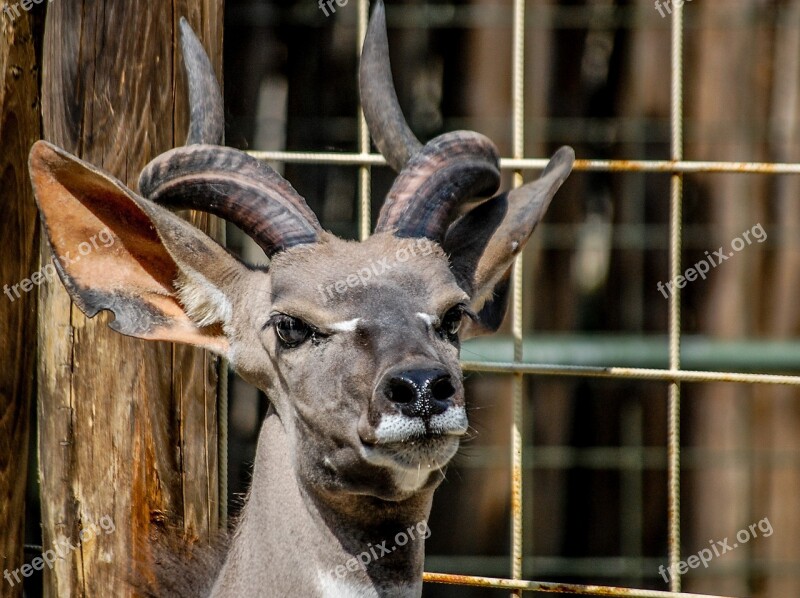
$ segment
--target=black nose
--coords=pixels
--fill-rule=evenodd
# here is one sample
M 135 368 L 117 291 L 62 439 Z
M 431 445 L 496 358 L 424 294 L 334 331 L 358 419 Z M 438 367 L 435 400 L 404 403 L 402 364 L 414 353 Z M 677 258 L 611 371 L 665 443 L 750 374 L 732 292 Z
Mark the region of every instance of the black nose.
M 397 373 L 389 378 L 384 392 L 387 399 L 397 405 L 402 413 L 409 417 L 418 417 L 427 418 L 442 413 L 452 406 L 455 391 L 450 374 L 441 368 L 405 370 Z

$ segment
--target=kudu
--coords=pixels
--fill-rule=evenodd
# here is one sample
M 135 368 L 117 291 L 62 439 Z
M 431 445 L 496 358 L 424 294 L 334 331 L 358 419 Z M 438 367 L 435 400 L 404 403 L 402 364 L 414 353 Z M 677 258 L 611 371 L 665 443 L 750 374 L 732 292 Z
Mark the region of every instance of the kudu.
M 404 121 L 392 83 L 383 4 L 378 0 L 369 24 L 360 67 L 360 89 L 366 119 L 375 144 L 398 175 L 381 210 L 374 235 L 361 242 L 345 241 L 327 232 L 291 185 L 265 164 L 235 149 L 221 147 L 223 116 L 220 91 L 206 54 L 186 22 L 182 21 L 184 61 L 189 81 L 191 124 L 186 146 L 159 155 L 142 171 L 138 194 L 107 174 L 43 140 L 32 147 L 29 167 L 47 238 L 55 255 L 64 255 L 100 229 L 108 229 L 116 241 L 78 261 L 54 263 L 75 304 L 90 318 L 103 309 L 114 313 L 111 329 L 142 339 L 189 343 L 225 356 L 240 375 L 267 393 L 271 407 L 260 431 L 250 492 L 220 569 L 203 592 L 216 597 L 307 595 L 353 597 L 421 595 L 424 548 L 422 537 L 434 491 L 468 427 L 458 350 L 463 338 L 498 329 L 506 310 L 510 267 L 573 166 L 574 152 L 566 147 L 556 152 L 539 180 L 495 197 L 500 181 L 498 150 L 488 138 L 471 131 L 449 132 L 421 145 Z M 166 208 L 189 208 L 213 213 L 241 227 L 271 258 L 268 268 L 251 268 Z M 383 271 L 354 286 L 353 277 L 373 262 L 384 262 Z M 492 197 L 458 217 L 463 202 Z M 416 537 L 399 546 L 399 534 Z M 318 288 L 337 289 L 321 296 Z

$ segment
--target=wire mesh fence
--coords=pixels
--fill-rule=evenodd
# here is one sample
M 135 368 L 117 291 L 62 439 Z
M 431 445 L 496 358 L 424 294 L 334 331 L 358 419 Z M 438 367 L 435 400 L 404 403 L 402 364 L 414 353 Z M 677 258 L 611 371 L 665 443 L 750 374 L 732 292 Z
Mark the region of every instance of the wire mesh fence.
M 760 457 L 749 450 L 738 456 L 693 447 L 682 452 L 681 414 L 683 385 L 702 383 L 799 386 L 800 376 L 784 373 L 798 371 L 795 342 L 776 345 L 743 342 L 725 358 L 704 360 L 687 353 L 684 341 L 696 349 L 697 339 L 684 337 L 682 322 L 682 284 L 671 287 L 667 297 L 668 324 L 666 337 L 643 339 L 625 354 L 625 339 L 583 339 L 589 349 L 566 351 L 559 363 L 531 360 L 525 324 L 526 313 L 525 270 L 520 256 L 514 272 L 509 334 L 503 347 L 467 343 L 463 365 L 465 372 L 493 374 L 510 377 L 511 422 L 509 454 L 484 454 L 469 466 L 480 467 L 506 460 L 512 485 L 508 490 L 510 517 L 508 554 L 491 561 L 508 574 L 491 577 L 427 572 L 424 579 L 430 584 L 456 584 L 510 591 L 513 596 L 528 592 L 552 592 L 579 595 L 659 596 L 680 595 L 682 575 L 689 569 L 682 554 L 681 473 L 729 458 L 753 467 Z M 527 436 L 534 425 L 530 411 L 526 412 L 526 380 L 528 376 L 646 382 L 660 385 L 666 392 L 666 423 L 665 452 L 641 445 L 641 413 L 637 426 L 624 426 L 632 434 L 631 447 L 610 450 L 567 447 L 532 447 Z M 629 491 L 620 496 L 620 509 L 632 528 L 620 531 L 620 541 L 633 558 L 584 560 L 535 558 L 524 540 L 537 522 L 524 515 L 526 503 L 537 498 L 536 470 L 543 467 L 576 468 L 614 468 L 626 481 Z M 634 154 L 623 160 L 578 156 L 574 170 L 592 173 L 660 173 L 669 177 L 669 281 L 679 281 L 686 272 L 684 262 L 684 179 L 691 174 L 752 175 L 800 175 L 799 163 L 687 160 L 684 154 L 684 37 L 687 29 L 683 17 L 689 5 L 674 2 L 668 14 L 671 53 L 667 62 L 670 81 L 669 159 L 642 159 Z M 525 157 L 526 28 L 528 21 L 525 0 L 516 0 L 491 13 L 511 20 L 511 153 L 500 161 L 502 169 L 513 176 L 513 185 L 521 185 L 524 172 L 542 169 L 546 159 Z M 356 152 L 254 151 L 250 153 L 260 159 L 287 164 L 357 167 L 358 232 L 362 239 L 370 234 L 374 168 L 385 165 L 382 156 L 372 153 L 363 117 L 359 110 Z M 666 471 L 666 508 L 660 513 L 666 533 L 666 560 L 641 555 L 641 539 L 644 510 L 641 472 L 650 468 Z M 612 577 L 638 580 L 654 576 L 661 563 L 670 571 L 668 591 L 528 580 L 531 573 L 589 577 L 603 568 L 614 571 Z M 579 11 L 597 10 L 610 19 L 616 5 L 599 2 L 580 7 L 566 7 L 562 19 L 577 18 Z M 368 16 L 368 0 L 358 0 L 356 52 L 360 51 Z M 457 9 L 468 27 L 480 27 L 481 19 L 475 17 L 486 5 L 472 5 Z M 771 572 L 796 577 L 800 564 L 788 560 L 763 567 Z M 667 360 L 667 367 L 636 367 L 647 360 L 648 351 L 658 351 L 657 363 Z M 411 6 L 407 26 L 420 25 L 420 6 Z M 748 561 L 746 575 L 764 575 L 759 563 Z M 787 451 L 784 457 L 789 467 L 799 467 L 797 452 Z M 430 560 L 442 566 L 466 562 L 463 557 Z M 727 345 L 706 346 L 705 355 L 718 355 Z M 631 14 L 620 9 L 613 17 L 624 21 Z M 773 454 L 763 458 L 774 464 L 780 457 Z M 432 6 L 430 11 L 445 11 L 448 7 Z M 584 358 L 588 350 L 596 351 L 592 357 Z

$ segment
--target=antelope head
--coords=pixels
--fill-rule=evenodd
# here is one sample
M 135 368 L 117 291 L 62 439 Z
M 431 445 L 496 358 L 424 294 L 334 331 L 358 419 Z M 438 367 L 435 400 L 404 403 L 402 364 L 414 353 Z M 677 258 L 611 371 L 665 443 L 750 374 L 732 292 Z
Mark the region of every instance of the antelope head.
M 412 521 L 427 518 L 431 494 L 468 427 L 458 349 L 465 338 L 498 329 L 506 309 L 510 268 L 573 166 L 573 150 L 560 148 L 537 181 L 500 195 L 499 152 L 491 141 L 475 131 L 450 132 L 421 145 L 404 121 L 391 80 L 383 4 L 378 2 L 369 25 L 360 68 L 360 86 L 365 115 L 375 144 L 398 175 L 387 196 L 373 235 L 361 242 L 339 239 L 325 230 L 294 188 L 270 167 L 240 151 L 220 146 L 223 126 L 220 91 L 202 46 L 183 21 L 183 52 L 190 84 L 191 122 L 187 145 L 158 156 L 141 173 L 138 194 L 97 168 L 42 140 L 31 149 L 30 168 L 36 197 L 53 254 L 63 256 L 103 229 L 114 241 L 78 261 L 54 261 L 61 278 L 75 303 L 89 318 L 104 309 L 114 313 L 111 329 L 137 338 L 194 344 L 226 357 L 238 373 L 266 393 L 272 405 L 258 449 L 250 499 L 239 533 L 250 548 L 259 542 L 258 522 L 270 517 L 273 532 L 294 508 L 316 513 L 298 527 L 326 527 L 347 555 L 358 549 L 357 534 L 344 534 L 338 526 L 363 530 L 396 518 Z M 249 267 L 169 209 L 188 208 L 213 213 L 241 227 L 271 258 L 268 268 Z M 234 543 L 231 560 L 246 559 L 247 548 Z M 457 218 L 466 201 L 485 199 Z M 219 587 L 244 589 L 229 579 Z M 400 515 L 403 505 L 412 505 L 413 514 Z M 374 580 L 380 566 L 363 573 Z

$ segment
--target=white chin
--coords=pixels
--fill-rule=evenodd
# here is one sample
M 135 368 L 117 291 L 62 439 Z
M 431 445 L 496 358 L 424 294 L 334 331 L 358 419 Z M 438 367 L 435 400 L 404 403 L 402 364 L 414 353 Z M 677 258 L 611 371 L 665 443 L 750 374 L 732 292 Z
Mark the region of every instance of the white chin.
M 364 446 L 364 458 L 371 464 L 389 469 L 394 475 L 396 487 L 403 492 L 416 492 L 426 484 L 431 473 L 438 471 L 448 463 L 458 450 L 459 440 L 454 436 L 442 436 L 434 438 L 426 438 L 411 440 L 384 445 L 370 446 Z
M 431 473 L 437 472 L 444 467 L 457 452 L 460 438 L 467 430 L 466 410 L 462 407 L 452 407 L 443 413 L 431 417 L 427 423 L 418 417 L 409 417 L 399 414 L 384 414 L 374 433 L 374 442 L 362 445 L 362 456 L 370 464 L 387 469 L 393 473 L 396 486 L 403 492 L 413 492 L 421 488 L 426 484 Z

